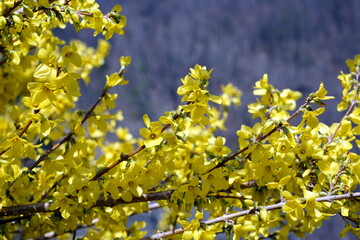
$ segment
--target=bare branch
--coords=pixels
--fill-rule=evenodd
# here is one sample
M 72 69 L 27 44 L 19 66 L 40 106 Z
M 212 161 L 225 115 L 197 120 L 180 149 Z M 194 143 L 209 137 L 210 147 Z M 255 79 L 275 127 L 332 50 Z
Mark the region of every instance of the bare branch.
M 359 82 L 360 72 L 356 72 L 356 77 L 354 85 L 354 95 L 346 112 L 340 121 L 335 130 L 333 134 L 329 137 L 328 141 L 324 147 L 325 147 L 331 143 L 334 139 L 337 133 L 342 125 L 342 121 L 352 112 L 354 108 L 358 103 L 357 99 L 357 95 L 359 91 Z
M 147 147 L 144 146 L 146 145 L 142 145 L 129 154 L 122 154 L 120 158 L 114 162 L 113 162 L 105 168 L 95 174 L 96 175 L 89 180 L 91 181 L 98 180 L 100 177 L 122 162 L 127 160 L 136 154 L 140 152 Z M 172 125 L 169 124 L 165 124 L 167 125 L 164 125 L 161 131 L 162 132 L 163 132 Z M 175 120 L 180 116 L 179 114 L 175 114 L 173 117 L 173 120 Z M 180 114 L 182 111 L 181 109 Z
M 14 6 L 10 8 L 6 9 L 2 15 L 5 16 L 9 15 L 9 14 L 15 10 L 23 1 L 24 0 L 18 0 L 20 1 L 15 1 L 14 4 Z
M 74 134 L 74 132 L 70 131 L 72 132 L 67 133 L 65 137 L 42 155 L 40 157 L 29 169 L 31 170 L 37 166 L 48 157 L 49 154 L 53 152 L 63 144 L 69 141 Z M 105 87 L 104 88 L 101 95 L 88 111 L 85 113 L 81 121 L 81 125 L 83 125 L 86 121 L 92 114 L 96 106 L 100 103 L 107 93 L 109 89 L 110 88 Z M 118 72 L 119 76 L 122 76 L 124 73 L 124 68 L 120 68 L 122 69 Z
M 127 202 L 121 198 L 116 200 L 111 198 L 106 199 L 100 199 L 95 203 L 94 207 L 110 207 L 121 204 L 126 204 L 143 202 L 152 201 L 166 200 L 170 199 L 171 195 L 174 191 L 173 188 L 172 190 L 168 190 L 160 192 L 149 193 L 143 194 L 139 197 L 135 197 L 135 195 L 132 199 L 131 202 Z
M 7 216 L 25 215 L 43 212 L 51 212 L 51 210 L 49 208 L 52 203 L 53 202 L 44 202 L 46 203 L 41 203 L 24 205 L 7 207 L 3 207 L 0 211 L 0 217 Z
M 253 214 L 258 210 L 260 210 L 260 208 L 253 208 L 253 209 L 241 211 L 234 213 L 230 214 L 226 214 L 220 217 L 208 220 L 204 222 L 202 222 L 206 225 L 210 225 L 222 222 L 225 222 L 231 219 L 237 218 L 248 215 Z M 318 202 L 331 202 L 336 200 L 340 200 L 354 198 L 359 198 L 360 196 L 360 192 L 354 192 L 356 193 L 351 193 L 339 195 L 335 195 L 316 198 L 315 200 Z M 178 228 L 173 231 L 169 231 L 155 234 L 144 238 L 140 240 L 143 240 L 160 239 L 178 234 L 183 233 L 186 229 L 182 228 Z M 275 204 L 262 207 L 268 211 L 273 210 L 280 209 L 287 203 L 285 202 L 281 202 Z
M 33 122 L 31 119 L 24 127 L 18 135 L 18 137 L 22 137 L 23 135 L 31 125 Z M 10 147 L 0 152 L 0 156 L 7 152 L 10 148 Z M 41 110 L 35 110 L 33 111 L 35 114 L 39 112 Z
M 237 152 L 227 157 L 222 161 L 205 173 L 204 174 L 208 173 L 212 171 L 225 165 L 228 161 L 236 159 L 237 156 L 249 149 L 250 145 L 247 146 L 241 149 Z M 264 135 L 258 136 L 257 141 L 257 142 L 261 142 L 267 138 L 272 134 L 280 129 L 283 125 L 282 123 L 278 123 L 271 131 Z M 297 111 L 290 116 L 286 121 L 289 122 L 303 110 L 306 106 L 310 105 L 312 98 L 310 97 L 308 97 L 305 103 L 299 107 Z
M 153 201 L 166 200 L 170 199 L 170 197 L 174 190 L 167 190 L 165 191 L 142 194 L 141 196 L 137 197 L 134 196 L 130 202 L 126 202 L 125 200 L 121 199 L 114 199 L 110 197 L 106 199 L 102 198 L 97 201 L 92 207 L 111 207 L 116 205 L 125 204 Z M 49 208 L 53 202 L 51 201 L 47 201 L 49 202 L 41 203 L 24 205 L 7 207 L 3 207 L 0 211 L 0 217 L 7 216 L 25 215 L 44 212 L 53 212 Z
M 119 164 L 124 161 L 126 161 L 131 157 L 144 149 L 145 149 L 145 145 L 142 145 L 129 154 L 122 154 L 119 159 L 114 162 L 113 162 L 105 168 L 96 173 L 95 176 L 90 179 L 90 181 L 98 180 L 100 177 L 112 169 Z
M 95 203 L 93 207 L 111 207 L 116 205 L 125 204 L 153 201 L 165 200 L 169 200 L 171 196 L 175 189 L 171 189 L 169 190 L 161 191 L 159 192 L 145 193 L 138 197 L 134 196 L 130 202 L 126 202 L 125 200 L 121 199 L 114 199 L 110 197 L 106 198 L 101 198 Z M 11 216 L 31 214 L 43 212 L 50 212 L 53 210 L 49 210 L 49 206 L 52 204 L 52 200 L 47 202 L 17 206 L 3 207 L 0 211 L 0 217 L 5 216 Z M 249 188 L 257 186 L 256 185 L 255 179 L 246 183 L 239 184 L 241 188 Z
M 340 176 L 343 174 L 346 167 L 346 165 L 348 161 L 346 161 L 341 165 L 340 169 L 339 169 L 337 174 L 333 183 L 331 183 L 327 196 L 333 195 L 332 194 L 340 179 Z

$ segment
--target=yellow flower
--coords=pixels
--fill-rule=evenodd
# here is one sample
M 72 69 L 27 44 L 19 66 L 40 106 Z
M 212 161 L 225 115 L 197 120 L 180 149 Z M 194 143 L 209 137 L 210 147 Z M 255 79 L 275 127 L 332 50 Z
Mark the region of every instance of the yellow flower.
M 33 145 L 35 144 L 33 144 L 13 133 L 9 133 L 7 137 L 7 138 L 8 139 L 0 144 L 0 149 L 6 149 L 10 148 L 9 152 L 7 153 L 10 157 L 14 157 L 18 159 L 21 158 L 26 157 L 35 158 L 36 156 L 36 151 L 33 149 L 39 147 L 43 144 Z
M 178 88 L 177 93 L 180 95 L 184 95 L 188 93 L 188 92 L 192 92 L 200 89 L 199 84 L 200 83 L 191 77 L 192 76 L 186 75 L 185 77 L 181 79 L 183 85 Z
M 253 92 L 254 95 L 258 95 L 263 96 L 267 94 L 272 88 L 273 90 L 273 86 L 268 84 L 268 74 L 264 74 L 262 79 L 256 82 L 254 88 L 256 89 Z
M 6 26 L 6 22 L 7 22 L 5 17 L 4 16 L 0 16 L 0 29 L 2 29 Z
M 131 57 L 129 56 L 122 56 L 121 58 L 120 56 L 119 62 L 120 60 L 120 65 L 123 66 L 127 66 L 131 64 Z
M 120 73 L 114 73 L 110 75 L 111 76 L 106 75 L 106 83 L 107 87 L 113 87 L 117 85 L 125 85 L 129 82 L 124 79 L 124 76 L 120 75 L 118 74 Z
M 230 106 L 232 103 L 236 106 L 237 106 L 241 105 L 241 101 L 240 98 L 242 94 L 242 92 L 231 83 L 230 83 L 226 85 L 221 85 L 221 87 L 223 94 L 221 95 L 222 101 L 222 105 L 226 106 Z
M 38 53 L 38 57 L 42 62 L 42 63 L 38 65 L 34 72 L 34 77 L 40 80 L 44 81 L 48 81 L 48 79 L 52 79 L 56 77 L 56 71 L 57 73 L 56 67 L 56 63 L 57 59 L 55 55 L 51 54 L 48 53 L 45 49 L 41 48 Z
M 359 70 L 360 62 L 360 54 L 357 55 L 353 58 L 355 59 L 350 59 L 346 60 L 346 63 L 349 68 L 350 71 L 353 72 L 357 72 Z
M 182 193 L 184 193 L 184 200 L 186 204 L 193 204 L 194 201 L 197 196 L 201 196 L 204 198 L 207 192 L 205 192 L 203 188 L 202 190 L 198 187 L 199 181 L 199 179 L 195 177 L 187 184 L 184 184 L 178 187 L 178 191 Z
M 62 192 L 55 192 L 53 195 L 55 199 L 55 201 L 50 205 L 49 209 L 51 210 L 55 210 L 59 208 L 61 214 L 63 218 L 68 219 L 71 215 L 74 212 L 79 209 L 78 203 L 73 200 Z
M 241 239 L 241 237 L 245 237 L 249 231 L 250 232 L 254 231 L 258 228 L 257 227 L 256 225 L 253 225 L 248 221 L 249 222 L 245 222 L 245 224 L 240 224 L 234 225 L 233 230 L 234 228 L 234 233 L 233 240 Z
M 93 182 L 83 182 L 83 186 L 80 189 L 78 193 L 78 202 L 82 204 L 85 208 L 88 208 L 92 206 L 97 201 L 99 197 L 100 191 L 98 184 L 96 181 L 91 181 Z
M 144 145 L 148 148 L 153 147 L 160 144 L 163 140 L 163 138 L 161 135 L 163 126 L 162 126 L 160 122 L 150 122 L 150 120 L 147 114 L 146 113 L 143 117 L 144 122 L 146 126 L 146 128 L 141 128 L 139 131 L 141 136 L 145 138 Z
M 312 128 L 314 128 L 318 126 L 319 122 L 318 118 L 315 116 L 317 116 L 323 113 L 326 110 L 323 108 L 319 108 L 313 111 L 309 110 L 306 110 L 302 117 L 303 117 L 303 119 L 301 123 L 300 122 L 300 127 L 305 121 L 306 123 L 306 124 Z
M 310 96 L 314 98 L 312 99 L 316 102 L 320 100 L 327 100 L 335 98 L 332 96 L 326 96 L 328 92 L 325 88 L 323 82 L 321 82 L 319 86 L 319 87 L 318 91 L 310 95 Z
M 194 68 L 190 68 L 190 74 L 194 79 L 201 80 L 207 80 L 210 78 L 211 72 L 214 70 L 212 69 L 208 71 L 206 67 L 207 66 L 201 66 L 198 64 L 196 64 Z
M 182 239 L 187 240 L 193 239 L 196 240 L 210 240 L 215 239 L 216 235 L 216 232 L 220 232 L 222 230 L 215 229 L 217 228 L 211 229 L 211 226 L 206 226 L 206 229 L 202 229 L 203 227 L 200 222 L 200 221 L 203 217 L 203 212 L 199 212 L 197 211 L 195 215 L 195 219 L 191 220 L 191 222 L 188 222 L 184 220 L 179 220 L 179 222 L 185 230 L 182 236 Z
M 77 48 L 74 42 L 72 42 L 71 41 L 70 46 L 64 46 L 62 49 L 61 56 L 58 62 L 58 65 L 61 67 L 66 67 L 70 63 L 77 67 L 81 67 L 82 63 L 82 59 L 80 55 L 77 52 Z
M 129 202 L 131 201 L 133 197 L 128 187 L 129 184 L 124 181 L 121 181 L 119 184 L 119 181 L 115 179 L 114 179 L 107 181 L 104 185 L 104 190 L 105 190 L 109 193 L 113 199 L 118 199 L 120 198 L 124 200 L 125 201 Z M 120 179 L 123 180 L 123 178 Z M 140 194 L 135 194 L 138 195 Z
M 300 199 L 298 199 L 291 194 L 291 193 L 287 191 L 284 191 L 280 194 L 288 201 L 283 205 L 282 210 L 289 215 L 290 218 L 294 221 L 303 221 L 305 218 L 305 214 L 303 208 L 307 205 L 305 204 L 307 203 L 303 204 Z
M 208 173 L 201 177 L 203 182 L 202 188 L 203 192 L 209 192 L 211 187 L 216 191 L 219 190 L 223 189 L 227 189 L 229 185 L 227 180 L 224 178 L 226 177 L 222 169 L 220 168 L 218 168 Z
M 207 151 L 208 151 L 216 156 L 223 156 L 227 155 L 232 152 L 231 151 L 230 148 L 229 148 L 225 146 L 224 145 L 226 141 L 227 140 L 223 137 L 219 137 L 221 136 L 217 137 L 214 144 L 207 147 Z
M 64 74 L 59 79 L 62 83 L 63 84 L 63 88 L 66 93 L 67 94 L 71 96 L 81 96 L 81 94 L 79 90 L 79 86 L 77 80 L 78 79 L 80 78 L 80 75 L 81 74 L 68 72 Z

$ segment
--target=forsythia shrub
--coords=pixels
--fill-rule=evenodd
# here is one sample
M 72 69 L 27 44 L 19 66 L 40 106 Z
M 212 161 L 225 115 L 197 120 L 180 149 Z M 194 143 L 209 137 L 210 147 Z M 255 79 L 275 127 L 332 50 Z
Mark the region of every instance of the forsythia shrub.
M 72 25 L 78 30 L 92 27 L 94 35 L 101 34 L 108 40 L 114 33 L 122 34 L 127 19 L 120 14 L 121 6 L 117 5 L 108 13 L 102 13 L 94 0 L 9 0 L 0 2 L 0 50 L 1 54 L 0 65 L 0 233 L 2 239 L 56 237 L 63 239 L 75 237 L 77 229 L 87 228 L 84 239 L 163 239 L 214 239 L 219 232 L 224 232 L 232 239 L 268 237 L 285 240 L 290 232 L 302 237 L 320 227 L 323 221 L 337 214 L 346 222 L 341 237 L 349 232 L 360 237 L 360 192 L 355 191 L 360 182 L 360 161 L 358 151 L 360 140 L 355 137 L 360 134 L 359 82 L 360 70 L 360 55 L 347 62 L 349 72 L 340 74 L 343 96 L 337 111 L 345 111 L 340 121 L 329 126 L 319 121 L 319 117 L 325 110 L 325 100 L 331 99 L 322 83 L 317 91 L 310 94 L 302 105 L 296 109 L 296 103 L 302 93 L 288 89 L 279 90 L 269 83 L 267 74 L 255 84 L 254 91 L 258 101 L 247 106 L 251 115 L 260 120 L 252 126 L 241 125 L 237 132 L 239 149 L 235 150 L 227 147 L 225 137 L 215 135 L 218 129 L 224 130 L 230 105 L 239 105 L 241 92 L 231 84 L 222 87 L 222 96 L 212 95 L 208 89 L 212 71 L 196 64 L 183 79 L 177 92 L 182 98 L 182 104 L 175 110 L 167 112 L 156 121 L 144 115 L 139 139 L 134 138 L 126 128 L 117 125 L 122 119 L 121 110 L 114 113 L 116 94 L 110 94 L 108 89 L 127 84 L 123 73 L 132 60 L 128 57 L 120 57 L 120 70 L 104 78 L 104 87 L 87 111 L 76 109 L 76 102 L 80 96 L 78 81 L 90 82 L 89 72 L 102 64 L 109 50 L 109 43 L 102 39 L 95 50 L 78 41 L 72 41 L 68 44 L 52 34 L 52 29 Z M 129 216 L 160 207 L 164 209 L 158 233 L 146 233 L 144 221 L 127 224 Z M 107 133 L 115 133 L 118 141 L 107 142 Z M 301 119 L 295 125 L 293 118 Z

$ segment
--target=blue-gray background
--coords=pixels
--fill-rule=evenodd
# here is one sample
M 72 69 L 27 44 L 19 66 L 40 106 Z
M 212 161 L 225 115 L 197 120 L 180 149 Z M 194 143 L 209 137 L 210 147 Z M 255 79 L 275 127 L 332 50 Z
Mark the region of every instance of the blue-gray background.
M 93 74 L 93 83 L 82 90 L 83 96 L 80 100 L 80 107 L 86 108 L 99 93 L 104 81 L 104 74 L 110 74 L 118 70 L 118 58 L 122 55 L 132 56 L 132 63 L 126 74 L 126 79 L 130 81 L 129 85 L 117 89 L 119 96 L 118 107 L 124 111 L 125 120 L 122 124 L 129 127 L 134 135 L 138 135 L 137 129 L 143 126 L 142 115 L 147 113 L 154 121 L 166 111 L 175 109 L 180 102 L 180 97 L 176 95 L 176 90 L 180 83 L 179 79 L 187 73 L 189 68 L 198 63 L 214 69 L 211 81 L 211 90 L 215 93 L 220 93 L 220 84 L 232 82 L 243 91 L 243 106 L 232 112 L 228 125 L 229 130 L 226 134 L 229 146 L 236 148 L 236 130 L 243 124 L 250 124 L 254 122 L 247 112 L 246 104 L 256 101 L 252 94 L 252 88 L 255 82 L 261 78 L 264 73 L 268 73 L 270 82 L 279 89 L 288 88 L 301 91 L 305 97 L 311 92 L 316 91 L 322 80 L 331 95 L 336 96 L 336 100 L 329 101 L 325 115 L 320 120 L 328 124 L 338 120 L 342 117 L 336 110 L 336 105 L 341 97 L 341 86 L 337 76 L 341 70 L 347 71 L 345 60 L 353 57 L 360 52 L 359 42 L 360 38 L 360 1 L 356 0 L 233 0 L 117 0 L 98 0 L 103 10 L 107 12 L 116 4 L 123 5 L 123 14 L 129 19 L 123 36 L 116 36 L 111 39 L 112 47 L 111 53 L 104 66 Z M 337 239 L 344 224 L 340 218 L 323 223 L 325 227 L 316 231 L 306 239 Z M 92 39 L 92 31 L 84 30 L 78 33 L 67 32 L 66 39 L 79 38 L 93 45 L 97 42 Z M 152 224 L 155 229 L 156 224 L 154 219 Z

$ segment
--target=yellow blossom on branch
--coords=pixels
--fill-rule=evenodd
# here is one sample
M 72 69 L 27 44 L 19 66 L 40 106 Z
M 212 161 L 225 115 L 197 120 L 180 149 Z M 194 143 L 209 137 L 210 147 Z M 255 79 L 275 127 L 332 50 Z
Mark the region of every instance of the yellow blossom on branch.
M 144 122 L 146 126 L 146 128 L 142 128 L 138 131 L 140 131 L 140 135 L 145 138 L 144 145 L 148 148 L 150 148 L 160 144 L 163 140 L 163 138 L 161 135 L 163 126 L 162 125 L 160 122 L 150 122 L 150 120 L 147 114 L 146 113 L 143 117 Z

